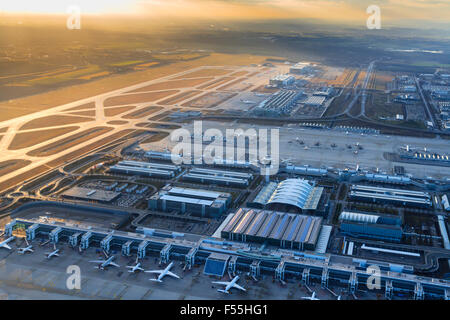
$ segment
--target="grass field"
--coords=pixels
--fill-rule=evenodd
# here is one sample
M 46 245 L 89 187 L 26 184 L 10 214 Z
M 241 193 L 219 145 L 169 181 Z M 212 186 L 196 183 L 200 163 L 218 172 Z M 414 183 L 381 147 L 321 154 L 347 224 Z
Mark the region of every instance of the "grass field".
M 207 82 L 213 80 L 213 78 L 195 78 L 197 79 L 192 79 L 174 80 L 161 82 L 149 85 L 126 93 L 137 93 L 142 92 L 162 90 L 175 89 L 190 87 L 194 87 L 205 82 Z
M 175 94 L 179 92 L 178 90 L 166 90 L 168 91 L 163 91 L 143 93 L 130 94 L 112 97 L 105 100 L 104 105 L 105 107 L 139 103 L 151 102 L 162 99 L 168 96 Z
M 24 167 L 31 163 L 31 161 L 27 160 L 18 159 L 16 160 L 12 160 L 4 161 L 0 162 L 0 175 L 4 175 Z
M 136 119 L 147 116 L 154 113 L 159 111 L 163 109 L 162 107 L 154 106 L 149 106 L 133 112 L 127 114 L 123 116 L 122 117 L 122 118 L 127 119 Z
M 162 65 L 157 66 L 146 70 L 108 76 L 88 83 L 72 85 L 62 88 L 55 87 L 54 90 L 36 95 L 0 102 L 0 121 L 11 119 L 23 115 L 57 106 L 71 102 L 87 98 L 103 93 L 155 79 L 205 65 L 229 66 L 238 65 L 246 65 L 263 63 L 267 58 L 266 56 L 260 56 L 245 54 L 235 54 L 237 55 L 213 53 L 209 55 L 195 60 L 185 61 Z
M 71 132 L 76 130 L 80 127 L 76 126 L 71 126 L 69 127 L 53 129 L 33 131 L 31 132 L 17 133 L 11 143 L 8 149 L 11 150 L 16 150 L 24 148 L 31 147 L 35 145 L 57 137 Z
M 95 119 L 84 117 L 71 116 L 57 115 L 53 115 L 35 119 L 30 121 L 25 124 L 20 128 L 21 130 L 36 129 L 55 126 L 65 125 L 84 122 L 92 121 Z
M 105 107 L 104 112 L 105 116 L 110 117 L 118 115 L 126 112 L 135 108 L 135 106 L 124 106 L 124 107 L 106 108 Z
M 94 138 L 98 136 L 106 133 L 112 130 L 112 128 L 106 127 L 96 127 L 78 133 L 63 139 L 42 147 L 31 151 L 27 153 L 27 155 L 41 157 L 49 156 L 50 155 L 56 154 L 64 150 Z

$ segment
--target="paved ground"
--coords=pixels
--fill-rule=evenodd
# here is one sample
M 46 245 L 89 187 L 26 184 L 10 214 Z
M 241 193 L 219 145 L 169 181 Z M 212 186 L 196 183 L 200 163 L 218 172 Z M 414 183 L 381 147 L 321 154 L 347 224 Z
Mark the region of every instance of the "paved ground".
M 250 74 L 257 72 L 263 72 L 259 74 L 254 74 L 245 81 L 253 84 L 247 91 L 268 83 L 268 79 L 278 70 L 264 71 L 258 67 L 243 67 L 235 66 L 219 67 L 203 66 L 168 76 L 134 85 L 63 105 L 57 107 L 1 122 L 0 127 L 7 127 L 6 131 L 0 139 L 1 162 L 13 159 L 23 159 L 32 160 L 31 164 L 0 177 L 0 183 L 70 153 L 99 140 L 125 129 L 144 129 L 135 125 L 147 120 L 148 116 L 136 119 L 126 119 L 128 123 L 113 125 L 107 123 L 112 121 L 123 120 L 122 116 L 128 112 L 112 116 L 105 116 L 104 101 L 111 97 L 123 96 L 132 91 L 151 85 L 174 79 L 197 70 L 209 68 L 230 70 L 230 74 L 236 71 L 246 71 Z M 127 103 L 115 105 L 114 107 L 126 106 L 131 104 L 137 107 L 130 112 L 134 112 L 152 105 L 162 107 L 162 109 L 152 114 L 152 117 L 165 112 L 175 107 L 179 108 L 184 102 L 193 99 L 206 93 L 221 91 L 220 86 L 209 89 L 197 89 L 201 85 L 187 86 L 176 89 L 173 94 L 156 100 L 140 103 Z M 84 131 L 99 126 L 109 127 L 113 130 L 86 141 L 67 148 L 57 153 L 44 157 L 38 157 L 27 155 L 30 151 L 50 144 Z M 95 108 L 90 110 L 95 110 L 95 117 L 85 117 L 90 121 L 63 125 L 55 124 L 49 127 L 21 130 L 20 128 L 29 121 L 48 116 L 62 115 L 79 119 L 79 115 L 74 115 L 71 108 L 95 102 Z M 74 125 L 79 126 L 78 129 L 29 147 L 16 150 L 9 150 L 8 148 L 17 133 L 37 132 L 42 129 L 53 129 L 69 127 Z M 194 89 L 199 90 L 198 94 L 177 102 L 177 106 L 158 104 L 168 98 Z M 223 76 L 210 76 L 211 80 L 207 83 L 216 81 Z M 241 98 L 239 94 L 235 99 L 247 99 L 247 92 Z M 232 82 L 240 77 L 236 77 L 225 84 Z M 199 110 L 197 109 L 183 108 L 183 110 Z M 157 129 L 161 131 L 171 131 L 166 129 Z M 154 92 L 161 90 L 150 90 Z
M 47 260 L 44 253 L 52 250 L 51 245 L 39 246 L 39 242 L 34 241 L 34 253 L 22 255 L 18 254 L 15 249 L 23 244 L 21 239 L 12 243 L 13 250 L 0 249 L 0 298 L 7 299 L 182 299 L 300 299 L 304 296 L 310 296 L 309 290 L 292 280 L 283 286 L 268 276 L 257 282 L 252 280 L 240 279 L 239 284 L 247 288 L 248 292 L 244 293 L 233 291 L 233 294 L 225 295 L 216 291 L 217 287 L 213 288 L 211 282 L 216 279 L 203 275 L 203 265 L 183 273 L 178 261 L 171 270 L 183 278 L 181 279 L 166 278 L 163 283 L 155 283 L 148 280 L 152 275 L 144 273 L 128 273 L 123 266 L 134 263 L 134 257 L 126 258 L 117 253 L 115 262 L 119 264 L 121 268 L 110 268 L 103 271 L 95 268 L 95 264 L 87 261 L 100 258 L 95 248 L 91 248 L 81 254 L 65 244 L 57 244 L 62 253 L 60 257 L 55 257 Z M 69 275 L 66 270 L 69 265 L 78 265 L 81 270 L 81 290 L 69 290 L 66 286 L 66 282 Z M 335 299 L 329 291 L 320 288 L 319 283 L 311 286 L 320 299 Z M 160 269 L 153 256 L 141 261 L 145 269 Z M 374 295 L 363 294 L 365 299 L 375 299 Z M 344 293 L 342 299 L 354 299 Z M 336 289 L 337 294 L 341 294 L 341 289 Z M 228 281 L 227 275 L 222 279 Z
M 450 168 L 446 167 L 405 163 L 398 163 L 385 160 L 383 153 L 388 152 L 397 152 L 400 147 L 407 145 L 414 147 L 423 148 L 440 153 L 448 153 L 448 140 L 419 138 L 411 137 L 348 133 L 335 130 L 323 129 L 307 129 L 296 127 L 275 127 L 230 123 L 223 123 L 211 121 L 202 121 L 203 132 L 209 128 L 218 128 L 224 136 L 228 128 L 245 130 L 250 129 L 258 130 L 260 128 L 279 129 L 279 142 L 280 160 L 298 165 L 309 165 L 315 167 L 325 166 L 343 169 L 348 168 L 354 169 L 358 164 L 361 170 L 369 170 L 374 171 L 378 169 L 387 173 L 391 173 L 395 165 L 405 166 L 405 171 L 419 178 L 425 178 L 429 176 L 440 179 L 444 179 L 450 177 Z M 159 142 L 147 145 L 147 149 L 166 147 L 170 148 L 176 145 L 176 142 L 171 142 L 167 138 Z M 188 124 L 184 127 L 193 133 L 193 124 Z M 355 154 L 357 142 L 363 148 Z M 330 146 L 335 143 L 335 147 Z

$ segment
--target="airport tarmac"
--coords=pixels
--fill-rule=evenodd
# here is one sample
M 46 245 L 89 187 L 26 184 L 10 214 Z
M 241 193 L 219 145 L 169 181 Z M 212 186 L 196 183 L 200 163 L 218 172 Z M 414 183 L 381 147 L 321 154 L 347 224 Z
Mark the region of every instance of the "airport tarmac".
M 21 159 L 31 160 L 30 164 L 16 170 L 3 174 L 0 178 L 0 183 L 4 182 L 53 161 L 111 135 L 116 134 L 126 129 L 140 130 L 144 129 L 136 124 L 148 121 L 148 115 L 131 119 L 127 118 L 126 122 L 122 121 L 129 112 L 124 112 L 110 116 L 105 115 L 105 106 L 108 99 L 121 98 L 120 102 L 115 103 L 113 108 L 134 105 L 135 107 L 132 112 L 138 112 L 150 106 L 162 107 L 153 113 L 152 117 L 163 114 L 171 110 L 175 106 L 159 104 L 168 98 L 190 91 L 199 86 L 197 83 L 181 85 L 175 90 L 169 88 L 163 89 L 158 87 L 184 76 L 190 73 L 210 69 L 227 69 L 231 73 L 238 71 L 244 71 L 248 73 L 246 81 L 252 84 L 248 90 L 255 88 L 263 83 L 267 83 L 268 79 L 275 70 L 264 72 L 259 67 L 243 66 L 202 66 L 167 76 L 126 87 L 38 112 L 1 122 L 0 127 L 8 128 L 0 139 L 0 152 L 2 152 L 2 161 Z M 77 134 L 97 127 L 107 127 L 112 130 L 98 135 L 74 145 L 69 144 L 67 148 L 63 148 L 54 153 L 50 152 L 44 157 L 33 156 L 29 152 L 54 143 L 58 144 L 64 139 L 70 139 Z M 63 129 L 76 126 L 73 130 L 23 148 L 13 150 L 9 147 L 19 133 L 30 133 L 42 134 L 40 130 L 50 130 Z M 32 121 L 55 117 L 63 118 L 67 121 L 72 117 L 73 121 L 58 123 L 46 124 L 42 127 L 27 128 L 23 126 Z M 145 91 L 152 86 L 157 86 L 147 90 L 153 96 L 148 98 L 140 98 L 139 102 L 133 102 L 135 95 L 131 94 L 132 91 Z M 82 117 L 73 114 L 75 108 L 86 105 L 78 110 L 92 110 L 95 114 L 91 117 Z M 219 91 L 215 89 L 198 90 L 198 95 L 178 101 L 177 105 L 181 105 L 186 101 L 194 99 L 198 96 Z M 217 81 L 222 76 L 211 76 L 209 81 L 205 80 L 205 83 Z M 170 132 L 170 129 L 158 129 L 158 131 Z M 95 106 L 89 107 L 89 103 Z M 228 82 L 236 81 L 232 79 Z
M 200 300 L 205 299 L 300 299 L 311 294 L 304 286 L 300 286 L 298 280 L 290 280 L 285 286 L 268 275 L 257 282 L 250 280 L 242 273 L 238 284 L 246 288 L 248 292 L 243 292 L 232 290 L 232 294 L 227 295 L 216 291 L 220 287 L 210 282 L 219 280 L 203 274 L 203 264 L 184 273 L 179 261 L 175 261 L 172 271 L 182 278 L 176 279 L 168 277 L 164 278 L 162 283 L 148 281 L 153 275 L 145 273 L 128 273 L 125 265 L 134 265 L 135 257 L 122 257 L 119 252 L 115 254 L 115 261 L 120 267 L 109 267 L 105 270 L 96 269 L 96 264 L 87 261 L 104 258 L 97 248 L 90 248 L 81 253 L 65 244 L 61 243 L 56 246 L 61 250 L 61 256 L 47 259 L 44 253 L 54 250 L 51 244 L 40 246 L 38 240 L 33 241 L 34 253 L 18 254 L 16 248 L 25 244 L 21 238 L 11 242 L 13 250 L 0 249 L 0 298 L 5 299 L 152 299 Z M 65 272 L 70 265 L 76 265 L 80 267 L 81 275 L 81 289 L 68 290 L 66 283 L 68 278 L 71 274 Z M 319 299 L 336 299 L 327 289 L 320 288 L 320 284 L 313 284 L 309 287 L 315 291 Z M 159 266 L 154 256 L 145 258 L 141 262 L 145 270 L 161 269 L 166 266 Z M 344 292 L 342 299 L 354 299 Z M 228 274 L 219 281 L 229 281 Z M 340 288 L 335 290 L 340 295 L 342 289 Z M 373 300 L 376 295 L 371 295 Z
M 448 153 L 448 140 L 411 137 L 368 134 L 348 133 L 336 130 L 324 129 L 310 129 L 288 126 L 279 127 L 265 126 L 237 123 L 225 123 L 213 121 L 202 121 L 203 132 L 210 128 L 219 129 L 225 137 L 226 129 L 242 130 L 263 128 L 272 129 L 279 129 L 279 142 L 280 162 L 297 165 L 309 165 L 313 167 L 331 167 L 339 169 L 349 168 L 354 170 L 358 164 L 361 170 L 367 170 L 374 171 L 378 168 L 382 172 L 392 174 L 394 166 L 403 166 L 406 172 L 417 178 L 423 178 L 432 177 L 438 179 L 445 179 L 450 177 L 450 167 L 394 162 L 384 159 L 384 152 L 398 152 L 399 148 L 408 145 L 412 147 L 422 148 L 439 153 Z M 177 144 L 168 137 L 157 143 L 145 146 L 150 149 L 171 148 Z M 193 122 L 183 127 L 193 133 Z M 356 144 L 360 145 L 363 149 L 358 149 Z

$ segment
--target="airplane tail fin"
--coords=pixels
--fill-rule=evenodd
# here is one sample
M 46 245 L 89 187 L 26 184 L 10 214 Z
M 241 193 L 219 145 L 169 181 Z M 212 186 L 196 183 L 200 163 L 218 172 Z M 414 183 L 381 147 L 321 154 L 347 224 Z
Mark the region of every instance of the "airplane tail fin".
M 162 280 L 156 279 L 151 278 L 152 279 L 148 279 L 151 281 L 158 282 L 164 282 Z

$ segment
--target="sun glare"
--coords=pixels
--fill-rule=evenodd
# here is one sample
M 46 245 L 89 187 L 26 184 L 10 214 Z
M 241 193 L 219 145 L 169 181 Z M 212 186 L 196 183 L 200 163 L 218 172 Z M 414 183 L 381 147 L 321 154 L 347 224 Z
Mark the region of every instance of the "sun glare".
M 114 13 L 119 13 L 117 12 L 125 13 L 132 10 L 132 5 L 130 5 L 130 1 L 124 0 L 57 0 L 59 1 L 51 0 L 17 0 L 13 1 L 5 1 L 0 4 L 0 12 L 40 14 L 63 14 L 67 13 L 68 8 L 75 5 L 79 7 L 83 13 L 91 14 Z

